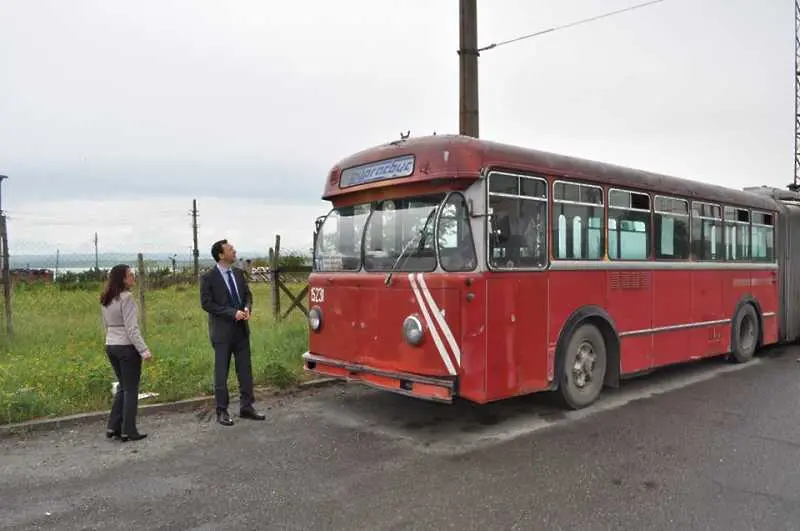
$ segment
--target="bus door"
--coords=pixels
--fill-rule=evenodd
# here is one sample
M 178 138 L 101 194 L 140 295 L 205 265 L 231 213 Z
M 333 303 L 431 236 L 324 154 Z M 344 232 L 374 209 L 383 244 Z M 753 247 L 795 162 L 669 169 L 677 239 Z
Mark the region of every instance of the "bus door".
M 547 263 L 547 183 L 542 179 L 496 172 L 489 175 L 488 263 L 487 284 L 487 394 L 490 400 L 541 389 L 547 385 L 547 364 L 546 355 L 548 312 L 548 282 L 545 270 Z

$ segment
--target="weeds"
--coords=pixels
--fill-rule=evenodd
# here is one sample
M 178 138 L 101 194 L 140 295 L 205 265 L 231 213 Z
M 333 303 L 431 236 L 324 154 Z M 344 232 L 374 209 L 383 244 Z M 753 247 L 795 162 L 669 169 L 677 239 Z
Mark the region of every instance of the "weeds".
M 114 374 L 104 352 L 104 342 L 98 290 L 65 289 L 50 285 L 16 288 L 13 301 L 15 332 L 14 341 L 0 340 L 0 424 L 109 408 Z M 145 293 L 145 338 L 155 357 L 144 364 L 140 391 L 159 393 L 157 399 L 147 399 L 148 403 L 183 399 L 213 393 L 213 350 L 208 338 L 207 315 L 200 309 L 198 288 L 174 287 Z M 295 384 L 303 375 L 300 356 L 306 350 L 307 338 L 305 319 L 301 313 L 295 312 L 284 322 L 276 323 L 272 318 L 269 285 L 253 283 L 254 311 L 251 323 L 251 341 L 253 376 L 256 384 L 284 388 Z M 237 386 L 233 364 L 230 373 L 231 396 L 235 396 Z

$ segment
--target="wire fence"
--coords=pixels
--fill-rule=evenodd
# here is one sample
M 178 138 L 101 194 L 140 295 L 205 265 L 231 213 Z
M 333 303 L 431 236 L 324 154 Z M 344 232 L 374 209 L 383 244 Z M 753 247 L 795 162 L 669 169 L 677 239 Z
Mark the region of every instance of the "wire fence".
M 113 256 L 103 255 L 97 260 L 89 256 L 29 255 L 17 256 L 11 255 L 10 264 L 11 279 L 13 285 L 38 283 L 53 284 L 64 287 L 105 281 L 111 268 L 118 264 L 128 265 L 136 271 L 149 289 L 160 289 L 179 284 L 192 284 L 197 282 L 202 274 L 215 265 L 212 260 L 200 259 L 196 262 L 190 257 L 167 256 L 155 253 L 127 253 Z M 274 281 L 271 248 L 264 255 L 251 258 L 239 258 L 233 266 L 242 270 L 250 282 L 267 283 Z M 279 257 L 279 269 L 283 270 L 282 275 L 287 277 L 287 282 L 304 282 L 307 278 L 311 260 L 307 255 L 290 254 Z
M 137 290 L 161 290 L 176 286 L 196 286 L 200 275 L 215 265 L 208 249 L 195 249 L 201 239 L 202 224 L 198 222 L 197 202 L 185 202 L 192 208 L 164 207 L 149 224 L 163 225 L 163 229 L 141 229 L 146 225 L 133 214 L 117 213 L 110 224 L 105 222 L 96 213 L 54 212 L 40 213 L 12 210 L 6 213 L 10 228 L 7 262 L 11 288 L 5 304 L 10 308 L 4 326 L 0 326 L 0 339 L 13 336 L 15 310 L 30 310 L 19 306 L 31 303 L 41 304 L 42 299 L 18 295 L 22 291 L 48 286 L 59 291 L 74 292 L 74 300 L 86 304 L 95 302 L 111 268 L 118 264 L 127 264 L 137 272 Z M 254 285 L 274 283 L 277 278 L 284 285 L 305 283 L 310 272 L 311 250 L 307 244 L 276 253 L 280 244 L 277 236 L 274 247 L 264 246 L 263 252 L 239 252 L 239 258 L 236 264 Z M 252 227 L 246 230 L 236 229 L 234 240 L 263 241 L 263 233 L 250 216 L 248 224 L 238 219 L 227 219 L 233 226 Z M 136 252 L 144 239 L 146 243 L 183 241 L 189 244 L 173 252 Z M 313 229 L 291 233 L 294 238 L 313 240 Z M 210 212 L 207 218 L 209 224 L 217 224 Z M 257 238 L 246 238 L 253 235 L 252 231 L 260 232 Z M 278 287 L 271 291 L 277 297 Z M 52 319 L 64 318 L 53 314 Z M 143 230 L 153 232 L 142 235 Z M 279 319 L 278 310 L 273 311 Z M 98 230 L 89 230 L 94 225 Z M 39 312 L 48 312 L 46 307 Z
M 8 302 L 13 326 L 0 329 L 0 424 L 59 414 L 106 409 L 115 377 L 104 354 L 104 333 L 99 298 L 111 267 L 119 263 L 132 267 L 138 274 L 133 292 L 137 302 L 139 323 L 148 347 L 154 351 L 154 360 L 143 374 L 143 396 L 159 401 L 181 399 L 213 393 L 213 353 L 208 344 L 207 317 L 201 306 L 198 276 L 216 265 L 210 257 L 206 259 L 157 253 L 75 254 L 46 253 L 12 254 L 15 259 Z M 243 256 L 236 264 L 249 279 L 254 301 L 251 329 L 254 381 L 259 385 L 283 387 L 304 378 L 301 355 L 307 348 L 307 326 L 303 314 L 307 314 L 309 258 L 295 253 L 280 254 L 278 235 L 274 247 L 266 249 L 262 256 Z

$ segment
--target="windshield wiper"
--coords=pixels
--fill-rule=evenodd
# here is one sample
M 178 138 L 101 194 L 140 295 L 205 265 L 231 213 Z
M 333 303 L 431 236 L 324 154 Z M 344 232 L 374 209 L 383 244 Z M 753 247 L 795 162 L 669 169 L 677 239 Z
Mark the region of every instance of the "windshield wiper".
M 438 206 L 431 211 L 431 212 L 428 216 L 424 225 L 419 231 L 410 238 L 401 251 L 393 265 L 387 274 L 384 282 L 387 287 L 391 285 L 391 279 L 400 261 L 405 255 L 406 251 L 414 244 L 420 242 L 425 237 L 427 228 L 430 222 L 438 208 Z

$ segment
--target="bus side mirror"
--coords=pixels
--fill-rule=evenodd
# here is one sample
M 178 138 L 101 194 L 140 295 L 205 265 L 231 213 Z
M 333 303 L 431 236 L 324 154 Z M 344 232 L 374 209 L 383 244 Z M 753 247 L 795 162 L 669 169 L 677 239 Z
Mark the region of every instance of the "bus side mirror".
M 486 216 L 487 218 L 491 218 L 491 209 L 487 212 L 482 212 L 476 211 L 475 205 L 473 199 L 469 198 L 466 203 L 467 213 L 469 217 L 474 218 L 482 217 Z

